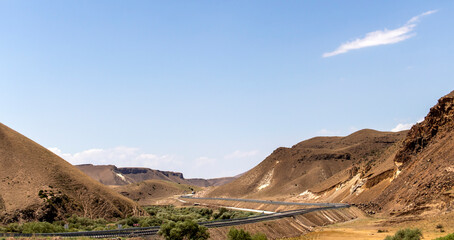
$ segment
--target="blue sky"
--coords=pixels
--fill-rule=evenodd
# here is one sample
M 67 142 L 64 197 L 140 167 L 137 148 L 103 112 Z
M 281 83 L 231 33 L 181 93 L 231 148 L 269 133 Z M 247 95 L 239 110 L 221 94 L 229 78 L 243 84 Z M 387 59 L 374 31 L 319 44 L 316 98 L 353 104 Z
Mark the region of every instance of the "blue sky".
M 140 166 L 183 172 L 186 177 L 219 177 L 239 174 L 256 165 L 279 146 L 291 146 L 305 139 L 320 135 L 344 135 L 365 128 L 389 131 L 400 125 L 404 129 L 424 117 L 436 100 L 454 89 L 454 33 L 449 26 L 454 26 L 454 1 L 161 1 L 91 1 L 0 1 L 0 121 L 59 154 L 72 163 L 115 164 L 119 166 Z

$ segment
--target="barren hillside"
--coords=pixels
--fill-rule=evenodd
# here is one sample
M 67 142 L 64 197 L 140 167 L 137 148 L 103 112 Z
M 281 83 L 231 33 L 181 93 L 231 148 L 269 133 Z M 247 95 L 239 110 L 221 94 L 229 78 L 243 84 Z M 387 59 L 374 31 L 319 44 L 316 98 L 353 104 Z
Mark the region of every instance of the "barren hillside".
M 137 204 L 115 192 L 84 174 L 78 169 L 38 144 L 0 123 L 0 221 L 34 220 L 51 221 L 74 213 L 93 218 L 113 218 L 133 214 L 137 211 Z

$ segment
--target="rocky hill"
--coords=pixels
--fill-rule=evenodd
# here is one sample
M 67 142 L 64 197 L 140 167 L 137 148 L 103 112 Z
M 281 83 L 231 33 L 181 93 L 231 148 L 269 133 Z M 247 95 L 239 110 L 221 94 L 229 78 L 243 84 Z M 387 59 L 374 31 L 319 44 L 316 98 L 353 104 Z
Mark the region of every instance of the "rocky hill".
M 51 221 L 59 219 L 72 214 L 77 214 L 92 218 L 114 218 L 138 213 L 138 209 L 135 203 L 90 178 L 75 167 L 38 144 L 0 123 L 0 222 L 6 222 L 22 220 L 30 220 Z

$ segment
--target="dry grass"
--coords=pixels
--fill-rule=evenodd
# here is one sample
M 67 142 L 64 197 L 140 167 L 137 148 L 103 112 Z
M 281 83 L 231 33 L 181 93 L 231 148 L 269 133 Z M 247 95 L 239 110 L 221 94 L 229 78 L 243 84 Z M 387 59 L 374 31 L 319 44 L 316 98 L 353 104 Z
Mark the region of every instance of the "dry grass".
M 454 232 L 454 213 L 450 213 L 448 214 L 444 214 L 426 217 L 421 219 L 421 217 L 393 218 L 364 217 L 347 222 L 317 228 L 312 232 L 296 238 L 287 238 L 284 240 L 313 240 L 317 239 L 326 240 L 362 239 L 367 240 L 383 239 L 389 235 L 394 235 L 394 233 L 400 229 L 407 228 L 418 228 L 422 231 L 424 239 L 434 239 L 448 234 Z M 442 228 L 437 228 L 437 225 L 441 225 Z M 439 231 L 443 229 L 444 232 Z

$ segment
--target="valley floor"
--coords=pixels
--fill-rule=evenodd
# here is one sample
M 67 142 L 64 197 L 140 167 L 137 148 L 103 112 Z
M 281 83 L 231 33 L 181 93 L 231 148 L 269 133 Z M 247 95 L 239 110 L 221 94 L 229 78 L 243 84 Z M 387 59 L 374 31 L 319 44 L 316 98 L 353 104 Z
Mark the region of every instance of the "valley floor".
M 404 228 L 418 228 L 422 231 L 424 239 L 433 239 L 447 235 L 454 232 L 454 213 L 452 213 L 438 215 L 429 217 L 411 217 L 391 218 L 369 217 L 362 217 L 346 222 L 316 228 L 311 232 L 300 237 L 292 238 L 285 238 L 285 240 L 313 240 L 317 239 L 330 240 L 359 239 L 369 240 L 382 239 L 389 235 L 394 235 L 397 230 Z

